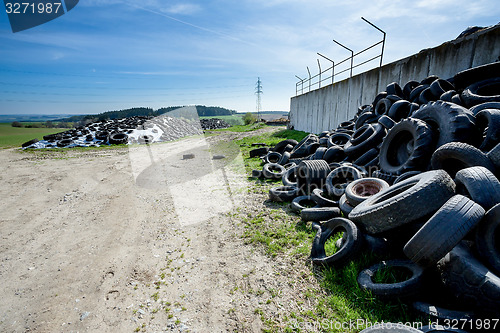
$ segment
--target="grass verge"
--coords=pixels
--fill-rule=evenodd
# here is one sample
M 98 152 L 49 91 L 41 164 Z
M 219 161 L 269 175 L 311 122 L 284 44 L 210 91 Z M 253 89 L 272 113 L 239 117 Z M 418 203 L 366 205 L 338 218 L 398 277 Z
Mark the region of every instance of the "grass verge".
M 22 144 L 28 141 L 36 138 L 40 140 L 46 135 L 62 132 L 67 129 L 61 128 L 38 128 L 12 127 L 10 123 L 0 123 L 0 148 L 21 147 Z
M 287 203 L 276 203 L 265 199 L 270 187 L 281 185 L 281 181 L 261 180 L 254 179 L 250 190 L 262 195 L 266 207 L 260 211 L 246 211 L 239 216 L 244 228 L 241 237 L 248 243 L 255 244 L 260 247 L 271 257 L 285 256 L 292 261 L 297 260 L 307 266 L 316 279 L 317 285 L 309 285 L 306 297 L 313 299 L 314 309 L 291 313 L 288 319 L 289 324 L 284 330 L 282 324 L 263 314 L 263 322 L 267 326 L 266 332 L 322 331 L 327 332 L 359 332 L 364 328 L 361 324 L 383 322 L 421 323 L 425 325 L 427 321 L 412 310 L 411 306 L 397 299 L 389 301 L 375 297 L 368 291 L 362 289 L 357 282 L 357 277 L 362 270 L 386 258 L 380 258 L 370 253 L 365 252 L 361 256 L 344 267 L 336 269 L 314 267 L 309 260 L 311 246 L 315 233 L 310 224 L 301 221 L 300 216 L 290 210 Z M 288 130 L 248 137 L 238 141 L 241 147 L 247 171 L 262 168 L 260 158 L 249 158 L 252 143 L 262 143 L 272 146 L 284 139 L 292 138 L 298 141 L 308 133 Z M 398 272 L 389 271 L 376 275 L 377 281 L 387 283 L 404 280 L 405 276 Z M 343 235 L 339 233 L 325 245 L 327 254 L 336 252 L 335 241 Z M 355 325 L 346 327 L 346 323 Z

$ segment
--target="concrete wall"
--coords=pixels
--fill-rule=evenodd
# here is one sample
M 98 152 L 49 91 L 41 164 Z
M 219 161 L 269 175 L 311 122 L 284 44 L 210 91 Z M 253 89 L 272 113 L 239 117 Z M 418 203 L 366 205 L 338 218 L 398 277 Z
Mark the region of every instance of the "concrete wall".
M 336 128 L 342 122 L 353 118 L 359 106 L 371 103 L 378 92 L 385 91 L 387 85 L 392 82 L 397 82 L 402 86 L 411 79 L 419 81 L 430 75 L 436 75 L 442 78 L 451 78 L 458 72 L 469 68 L 493 62 L 500 61 L 500 24 L 480 32 L 448 42 L 434 48 L 423 50 L 414 55 L 319 89 L 292 98 L 290 109 L 290 125 L 296 129 L 312 133 L 318 133 Z

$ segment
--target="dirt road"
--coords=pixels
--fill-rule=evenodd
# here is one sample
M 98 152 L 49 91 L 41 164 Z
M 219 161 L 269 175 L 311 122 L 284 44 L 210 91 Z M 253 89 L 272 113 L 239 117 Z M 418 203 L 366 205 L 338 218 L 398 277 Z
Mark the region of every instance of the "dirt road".
M 44 154 L 38 153 L 23 153 L 10 149 L 0 151 L 0 192 L 2 199 L 0 214 L 0 332 L 233 332 L 260 332 L 263 326 L 262 314 L 281 318 L 298 307 L 301 287 L 289 282 L 301 272 L 279 258 L 271 259 L 253 246 L 244 244 L 240 237 L 238 222 L 227 214 L 243 206 L 254 205 L 256 209 L 263 209 L 263 197 L 249 192 L 241 155 L 233 154 L 221 160 L 214 160 L 211 143 L 220 140 L 230 140 L 242 134 L 233 133 L 211 138 L 197 137 L 170 143 L 121 149 Z M 195 159 L 182 159 L 187 153 L 195 153 Z

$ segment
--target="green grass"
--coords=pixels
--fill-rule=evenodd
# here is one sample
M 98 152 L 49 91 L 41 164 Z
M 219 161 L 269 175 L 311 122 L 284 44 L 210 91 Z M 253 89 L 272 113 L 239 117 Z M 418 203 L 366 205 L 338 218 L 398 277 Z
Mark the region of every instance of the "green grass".
M 312 286 L 305 294 L 314 306 L 313 311 L 301 311 L 291 314 L 289 320 L 301 322 L 321 322 L 325 320 L 331 324 L 321 330 L 327 332 L 358 332 L 364 328 L 351 330 L 336 326 L 331 323 L 343 323 L 356 322 L 361 319 L 367 322 L 421 322 L 425 324 L 425 320 L 415 313 L 409 305 L 397 299 L 391 301 L 378 298 L 360 287 L 357 282 L 357 277 L 362 270 L 386 258 L 379 258 L 370 253 L 365 252 L 358 258 L 343 267 L 337 268 L 323 268 L 313 267 L 309 260 L 311 246 L 315 233 L 310 224 L 301 221 L 300 216 L 290 210 L 288 203 L 275 203 L 266 201 L 266 208 L 259 212 L 243 212 L 239 217 L 243 224 L 244 230 L 241 237 L 248 243 L 255 244 L 260 247 L 271 257 L 284 256 L 302 261 L 308 265 L 317 280 L 317 284 Z M 271 146 L 287 138 L 292 138 L 298 141 L 308 133 L 284 130 L 274 133 L 268 133 L 258 136 L 248 137 L 238 141 L 242 149 L 247 171 L 261 168 L 261 161 L 257 158 L 249 158 L 248 152 L 253 148 L 250 144 L 260 142 Z M 380 270 L 375 278 L 376 282 L 391 283 L 406 280 L 408 272 L 392 269 Z M 271 187 L 281 185 L 280 181 L 268 181 L 256 180 L 250 190 L 265 195 Z M 327 241 L 325 249 L 328 256 L 338 251 L 334 242 L 342 237 L 342 233 L 338 232 Z M 267 325 L 266 332 L 280 332 L 284 330 L 279 327 L 284 323 L 273 322 L 273 318 L 264 318 L 263 322 Z M 296 331 L 289 322 L 285 331 Z
M 42 140 L 44 135 L 52 134 L 61 132 L 67 129 L 55 128 L 23 128 L 13 127 L 8 123 L 0 123 L 0 148 L 20 147 L 24 143 L 28 141 L 36 138 Z

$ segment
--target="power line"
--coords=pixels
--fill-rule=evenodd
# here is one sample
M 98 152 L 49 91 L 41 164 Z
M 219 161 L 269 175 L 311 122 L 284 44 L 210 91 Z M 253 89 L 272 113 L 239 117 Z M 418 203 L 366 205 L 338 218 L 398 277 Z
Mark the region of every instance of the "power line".
M 258 80 L 256 86 L 256 92 L 255 92 L 257 96 L 257 103 L 256 107 L 257 111 L 257 118 L 259 122 L 260 120 L 261 102 L 261 95 L 263 94 L 262 87 L 262 83 L 260 79 L 260 77 L 258 77 Z

